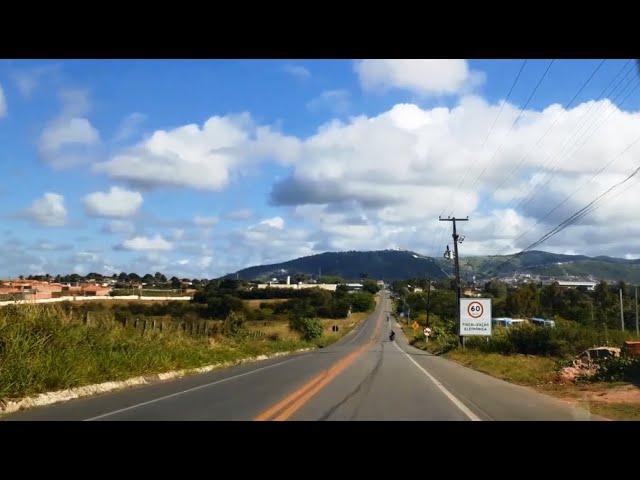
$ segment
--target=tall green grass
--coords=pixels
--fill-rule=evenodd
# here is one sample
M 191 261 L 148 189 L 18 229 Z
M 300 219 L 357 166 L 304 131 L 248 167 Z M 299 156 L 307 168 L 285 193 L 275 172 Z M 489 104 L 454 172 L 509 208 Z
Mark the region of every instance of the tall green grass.
M 63 389 L 111 380 L 121 380 L 133 376 L 157 373 L 170 370 L 197 367 L 202 365 L 235 360 L 245 357 L 306 347 L 313 344 L 301 340 L 257 339 L 218 337 L 213 346 L 207 337 L 194 337 L 178 332 L 145 332 L 127 327 L 123 327 L 115 322 L 105 322 L 95 326 L 88 326 L 73 319 L 70 313 L 56 305 L 15 305 L 0 309 L 0 399 L 15 398 L 42 392 Z
M 624 341 L 633 338 L 633 333 L 616 330 L 603 331 L 584 326 L 572 321 L 558 320 L 556 328 L 545 328 L 527 324 L 519 325 L 509 328 L 495 327 L 489 340 L 484 337 L 474 337 L 466 339 L 466 347 L 489 353 L 513 354 L 517 353 L 524 354 L 549 356 L 565 358 L 573 356 L 591 347 L 606 345 L 621 347 Z

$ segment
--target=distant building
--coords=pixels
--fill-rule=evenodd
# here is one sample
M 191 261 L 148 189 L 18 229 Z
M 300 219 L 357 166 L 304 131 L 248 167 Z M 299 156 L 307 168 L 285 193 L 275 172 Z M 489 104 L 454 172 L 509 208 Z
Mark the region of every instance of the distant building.
M 482 293 L 476 290 L 477 289 L 468 288 L 462 291 L 463 295 L 467 296 L 468 297 L 478 297 L 476 298 L 482 297 Z
M 572 288 L 585 287 L 587 290 L 592 291 L 594 290 L 597 284 L 596 282 L 574 281 L 558 281 L 558 286 L 565 288 Z
M 331 291 L 335 291 L 337 287 L 337 284 L 306 284 L 301 283 L 293 284 L 267 283 L 262 284 L 258 284 L 256 288 L 261 289 L 271 288 L 294 289 L 318 288 Z

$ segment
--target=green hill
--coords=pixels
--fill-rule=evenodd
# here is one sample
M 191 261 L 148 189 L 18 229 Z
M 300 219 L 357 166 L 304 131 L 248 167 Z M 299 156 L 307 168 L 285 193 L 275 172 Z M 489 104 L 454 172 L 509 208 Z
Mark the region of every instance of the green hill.
M 227 276 L 250 280 L 262 280 L 289 275 L 304 274 L 316 276 L 321 271 L 322 275 L 339 276 L 347 280 L 360 280 L 364 274 L 369 278 L 389 281 L 416 277 L 440 279 L 453 275 L 453 261 L 442 258 L 432 258 L 411 251 L 391 250 L 369 251 L 329 252 L 300 258 L 276 264 L 255 266 L 243 269 Z M 486 256 L 460 257 L 461 276 L 470 281 L 474 275 L 477 280 L 506 277 L 515 274 L 528 274 L 559 279 L 569 279 L 623 281 L 636 284 L 640 284 L 640 260 L 629 260 L 604 256 L 592 257 L 581 255 L 566 255 L 537 251 L 530 251 L 517 256 Z

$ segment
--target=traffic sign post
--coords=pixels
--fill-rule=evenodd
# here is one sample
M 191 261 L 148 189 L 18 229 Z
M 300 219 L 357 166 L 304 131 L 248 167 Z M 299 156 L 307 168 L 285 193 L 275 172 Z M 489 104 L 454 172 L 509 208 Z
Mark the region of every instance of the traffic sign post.
M 491 298 L 464 298 L 460 300 L 460 336 L 491 336 Z
M 431 329 L 429 327 L 425 327 L 423 331 L 423 332 L 425 336 L 425 342 L 428 343 L 428 339 L 431 334 Z

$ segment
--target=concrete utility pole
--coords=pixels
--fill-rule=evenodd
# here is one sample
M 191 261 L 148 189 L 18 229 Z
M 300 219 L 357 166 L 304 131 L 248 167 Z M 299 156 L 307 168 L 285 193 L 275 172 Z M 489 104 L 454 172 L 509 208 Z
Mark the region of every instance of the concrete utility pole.
M 457 305 L 457 310 L 456 314 L 460 343 L 462 343 L 464 339 L 460 334 L 461 325 L 460 310 L 461 286 L 460 282 L 459 265 L 458 245 L 459 241 L 459 236 L 456 229 L 456 221 L 468 221 L 468 217 L 464 218 L 448 217 L 446 219 L 439 217 L 439 221 L 451 221 L 453 225 L 453 231 L 452 236 L 454 244 L 454 256 L 456 281 L 455 281 Z
M 428 282 L 427 293 L 427 310 L 426 325 L 428 328 L 429 324 L 430 304 L 430 297 L 431 285 L 431 281 L 429 278 Z M 637 290 L 636 289 L 636 294 L 637 294 Z M 637 295 L 636 296 L 637 299 Z
M 640 337 L 640 330 L 638 330 L 638 287 L 636 287 L 636 337 Z
M 624 323 L 623 304 L 622 289 L 619 289 L 620 307 L 620 312 L 622 331 L 626 330 L 625 329 Z

